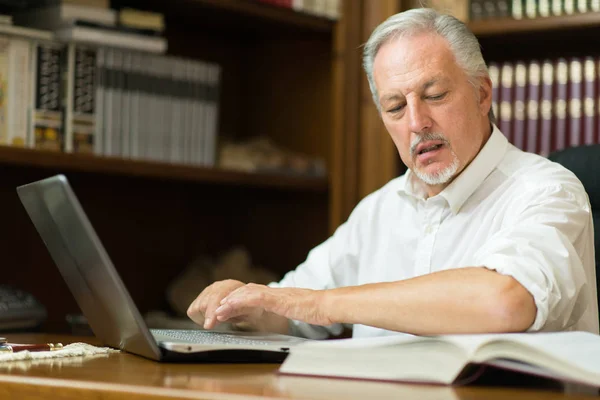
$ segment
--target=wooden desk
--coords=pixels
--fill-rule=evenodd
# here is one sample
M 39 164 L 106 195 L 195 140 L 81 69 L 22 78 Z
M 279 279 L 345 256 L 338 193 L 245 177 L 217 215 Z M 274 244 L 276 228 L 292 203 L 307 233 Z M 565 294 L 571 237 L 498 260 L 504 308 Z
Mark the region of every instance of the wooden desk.
M 542 399 L 546 400 L 595 398 L 581 394 L 566 394 L 558 391 L 535 389 L 472 387 L 455 388 L 442 386 L 413 385 L 332 379 L 281 376 L 276 374 L 279 365 L 268 364 L 258 365 L 225 365 L 169 364 L 159 363 L 126 353 L 108 355 L 11 362 L 0 363 L 0 397 L 24 399 L 85 399 L 89 398 L 108 400 L 125 398 L 129 400 L 150 399 L 214 399 L 218 400 L 257 399 L 378 399 L 384 398 L 454 400 L 469 399 Z M 8 335 L 9 341 L 26 343 L 59 342 L 66 344 L 79 341 L 98 345 L 93 338 L 81 337 L 31 334 L 27 335 Z

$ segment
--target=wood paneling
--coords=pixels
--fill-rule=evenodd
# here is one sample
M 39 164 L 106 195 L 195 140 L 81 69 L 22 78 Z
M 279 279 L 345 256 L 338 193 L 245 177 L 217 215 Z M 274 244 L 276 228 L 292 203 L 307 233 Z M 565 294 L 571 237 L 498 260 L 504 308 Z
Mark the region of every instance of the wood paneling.
M 373 100 L 366 76 L 363 74 L 361 81 L 361 118 L 360 149 L 359 197 L 362 198 L 382 186 L 396 175 L 397 170 L 398 156 L 395 147 L 384 126 Z M 363 16 L 363 41 L 366 42 L 375 28 L 390 16 L 400 11 L 398 0 L 382 0 L 377 2 L 365 2 Z

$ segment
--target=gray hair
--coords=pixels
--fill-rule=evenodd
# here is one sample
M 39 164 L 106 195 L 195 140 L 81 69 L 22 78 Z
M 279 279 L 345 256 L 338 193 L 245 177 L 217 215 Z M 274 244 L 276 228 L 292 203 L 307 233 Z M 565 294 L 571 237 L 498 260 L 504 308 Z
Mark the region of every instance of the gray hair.
M 416 8 L 391 16 L 374 30 L 364 47 L 363 56 L 363 66 L 365 70 L 371 91 L 377 109 L 381 112 L 378 95 L 373 76 L 373 66 L 375 57 L 382 45 L 391 40 L 427 32 L 437 33 L 447 41 L 457 63 L 467 74 L 470 82 L 476 89 L 480 87 L 479 78 L 489 76 L 486 64 L 483 58 L 477 38 L 467 27 L 464 23 L 452 16 L 441 14 L 430 8 Z M 488 115 L 491 123 L 496 121 L 491 106 Z

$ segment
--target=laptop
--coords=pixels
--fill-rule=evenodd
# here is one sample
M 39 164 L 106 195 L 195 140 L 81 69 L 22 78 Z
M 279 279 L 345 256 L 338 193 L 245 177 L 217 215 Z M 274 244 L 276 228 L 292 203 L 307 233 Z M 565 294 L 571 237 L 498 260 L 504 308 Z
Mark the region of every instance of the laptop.
M 17 187 L 17 193 L 22 203 L 95 335 L 105 345 L 153 360 L 172 362 L 240 363 L 281 362 L 286 358 L 290 348 L 309 339 L 271 333 L 202 330 L 149 329 L 134 303 L 65 176 L 61 174 Z

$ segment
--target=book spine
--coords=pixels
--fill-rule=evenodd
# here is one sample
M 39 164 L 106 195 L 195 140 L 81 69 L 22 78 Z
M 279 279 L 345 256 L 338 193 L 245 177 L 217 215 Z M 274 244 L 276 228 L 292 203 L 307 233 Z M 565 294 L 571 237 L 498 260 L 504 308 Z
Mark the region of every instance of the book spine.
M 531 61 L 528 67 L 528 79 L 527 112 L 527 121 L 526 134 L 525 149 L 529 152 L 535 153 L 539 151 L 539 146 L 538 142 L 539 136 L 539 111 L 540 93 L 541 71 L 539 62 L 535 61 Z
M 499 12 L 498 12 L 496 0 L 484 0 L 483 3 L 483 10 L 484 18 L 487 19 L 491 19 L 498 18 L 498 16 Z
M 500 76 L 500 70 L 498 64 L 495 62 L 490 62 L 488 67 L 488 71 L 490 78 L 492 82 L 492 107 L 493 113 L 496 119 L 498 119 L 499 105 L 499 100 L 500 102 L 499 96 L 500 80 L 499 82 Z
M 512 113 L 513 91 L 513 80 L 514 82 L 513 66 L 511 62 L 504 62 L 502 66 L 500 79 L 501 81 L 500 95 L 501 99 L 500 108 L 500 117 L 499 128 L 508 139 L 510 141 L 512 141 Z
M 63 49 L 61 45 L 47 42 L 39 42 L 37 48 L 37 55 L 35 108 L 34 127 L 35 136 L 34 143 L 35 148 L 46 150 L 61 151 L 63 148 L 62 88 L 62 65 Z
M 595 99 L 597 98 L 596 89 L 597 84 L 596 79 L 597 74 L 596 69 L 596 64 L 593 57 L 586 57 L 584 60 L 584 102 L 583 106 L 584 114 L 583 133 L 584 143 L 587 145 L 593 144 L 595 134 L 594 130 L 595 122 Z
M 62 102 L 62 108 L 64 135 L 63 151 L 69 153 L 73 152 L 73 105 L 74 97 L 75 65 L 75 61 L 76 45 L 73 43 L 68 43 L 62 58 L 62 84 L 64 88 Z
M 568 98 L 568 106 L 569 134 L 567 146 L 579 146 L 582 142 L 581 138 L 582 132 L 582 116 L 583 106 L 582 102 L 583 96 L 583 71 L 581 59 L 577 58 L 572 58 L 569 63 L 569 84 L 570 88 Z
M 552 15 L 555 16 L 560 16 L 564 14 L 563 0 L 551 0 L 552 2 L 551 11 L 552 9 Z
M 103 155 L 104 139 L 104 97 L 107 73 L 105 63 L 105 56 L 106 52 L 104 47 L 99 47 L 96 54 L 95 93 L 94 107 L 95 109 L 95 129 L 94 154 L 99 156 Z
M 588 12 L 588 0 L 576 0 L 577 2 L 576 7 L 576 11 L 579 13 L 584 13 Z
M 483 19 L 484 15 L 483 2 L 480 0 L 471 0 L 469 10 L 469 17 L 471 21 L 474 21 Z
M 73 112 L 73 132 L 74 146 L 73 151 L 79 153 L 94 154 L 95 141 L 97 136 L 96 127 L 95 86 L 96 88 L 96 48 L 78 47 L 75 56 L 75 70 Z
M 564 13 L 567 15 L 571 15 L 575 13 L 576 9 L 575 4 L 575 0 L 564 0 L 564 4 L 563 5 L 564 9 Z
M 519 20 L 523 18 L 525 14 L 525 11 L 523 5 L 523 1 L 525 0 L 512 0 L 512 17 L 515 19 Z
M 132 159 L 138 159 L 140 156 L 139 142 L 140 130 L 140 103 L 141 91 L 140 87 L 141 83 L 140 62 L 140 54 L 135 51 L 132 55 L 131 68 L 130 75 L 128 79 L 130 94 L 131 105 L 130 106 L 131 121 L 130 144 L 129 143 L 130 151 L 130 155 Z
M 513 129 L 513 144 L 520 149 L 525 150 L 525 132 L 526 97 L 527 77 L 527 67 L 525 63 L 521 61 L 516 63 L 515 72 L 515 99 L 513 113 L 514 124 Z
M 112 133 L 112 142 L 111 155 L 119 157 L 123 157 L 122 140 L 122 127 L 121 123 L 123 112 L 122 108 L 123 86 L 123 49 L 114 49 L 113 62 L 112 68 L 113 68 L 114 83 L 112 95 L 112 125 L 111 129 Z
M 554 134 L 551 152 L 564 149 L 566 145 L 567 127 L 567 109 L 568 73 L 568 67 L 567 60 L 563 58 L 559 58 L 556 62 L 555 70 L 556 90 L 554 101 Z
M 205 165 L 214 167 L 216 159 L 218 127 L 219 99 L 220 75 L 220 66 L 217 64 L 210 64 L 208 71 L 208 99 L 207 122 L 205 146 Z
M 538 12 L 540 17 L 549 17 L 551 14 L 551 3 L 550 5 L 551 0 L 540 0 L 538 4 Z
M 122 91 L 121 104 L 121 125 L 120 129 L 121 133 L 121 157 L 126 158 L 131 158 L 131 94 L 130 79 L 132 64 L 132 55 L 130 51 L 123 51 L 123 60 L 121 78 Z
M 112 101 L 114 93 L 115 79 L 115 75 L 113 66 L 114 62 L 114 49 L 106 47 L 104 60 L 105 66 L 105 78 L 103 101 L 103 105 L 102 107 L 104 112 L 102 126 L 103 124 L 103 155 L 108 156 L 112 156 L 113 140 L 113 112 Z
M 524 13 L 527 18 L 532 19 L 536 18 L 538 15 L 538 1 L 536 0 L 526 0 Z
M 554 107 L 553 103 L 554 78 L 554 63 L 549 60 L 544 60 L 542 67 L 542 80 L 541 99 L 540 114 L 541 118 L 540 129 L 540 148 L 538 149 L 538 153 L 546 157 L 550 154 L 552 147 L 552 129 L 553 111 Z
M 11 37 L 9 47 L 9 77 L 7 97 L 8 97 L 8 112 L 7 119 L 8 125 L 7 140 L 8 144 L 12 146 L 25 147 L 27 143 L 28 129 L 28 119 L 31 112 L 30 93 L 30 87 L 32 83 L 29 76 L 31 57 L 31 44 L 30 40 Z

